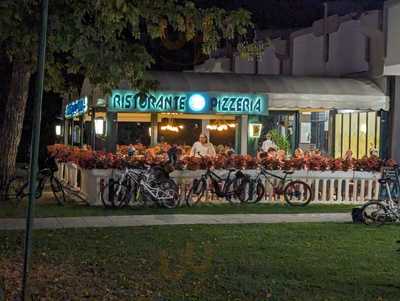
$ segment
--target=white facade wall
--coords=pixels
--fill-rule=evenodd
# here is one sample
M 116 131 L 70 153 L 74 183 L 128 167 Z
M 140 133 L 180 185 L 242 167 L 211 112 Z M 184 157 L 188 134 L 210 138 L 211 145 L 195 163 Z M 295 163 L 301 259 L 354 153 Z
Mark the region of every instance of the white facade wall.
M 311 28 L 292 33 L 291 38 L 291 46 L 292 74 L 306 76 L 341 76 L 356 73 L 368 72 L 373 77 L 382 75 L 383 41 L 383 33 L 380 28 L 381 11 L 371 11 L 367 12 L 355 19 L 351 15 L 342 17 L 334 16 L 328 18 L 327 25 L 327 30 L 329 43 L 325 45 L 324 30 L 324 24 L 323 20 L 317 20 Z M 325 55 L 326 47 L 329 47 L 328 60 L 325 62 Z
M 258 63 L 258 74 L 269 75 L 280 75 L 281 70 L 280 69 L 280 61 L 277 56 L 276 51 L 274 46 L 271 46 L 266 49 L 263 54 L 261 58 L 257 63 Z
M 357 73 L 362 72 L 367 72 L 369 69 L 369 64 L 366 59 L 367 49 L 367 36 L 363 34 L 361 22 L 360 20 L 351 20 L 341 24 L 337 32 L 330 33 L 329 54 L 329 59 L 327 63 L 327 74 L 333 76 L 339 76 L 345 74 Z
M 238 55 L 235 55 L 234 58 L 234 73 L 253 74 L 254 74 L 256 70 L 255 65 L 255 61 L 254 59 L 252 60 L 244 58 L 242 58 Z
M 196 72 L 200 72 L 221 73 L 226 73 L 231 72 L 231 60 L 228 58 L 220 58 L 214 59 L 216 58 L 211 58 L 201 65 L 195 66 L 194 71 Z
M 385 19 L 386 41 L 386 48 L 385 71 L 384 69 L 385 75 L 395 75 L 400 76 L 400 0 L 394 0 L 385 2 Z
M 359 16 L 351 15 L 340 17 L 335 15 L 328 18 L 326 27 L 330 43 L 325 44 L 324 29 L 324 20 L 316 20 L 312 27 L 293 32 L 287 40 L 275 39 L 271 41 L 271 46 L 265 49 L 260 61 L 240 58 L 238 54 L 234 56 L 231 70 L 236 73 L 253 74 L 257 73 L 267 75 L 321 76 L 343 76 L 358 73 L 365 73 L 372 78 L 378 78 L 383 75 L 384 63 L 384 33 L 381 27 L 382 11 L 377 10 L 366 12 Z M 396 0 L 399 4 L 396 8 L 398 26 L 390 31 L 390 36 L 394 36 L 398 42 L 392 42 L 394 48 L 388 52 L 387 64 L 392 64 L 398 60 L 400 75 L 400 57 L 395 58 L 395 53 L 400 53 L 400 0 Z M 204 64 L 194 69 L 199 72 L 225 72 L 227 64 L 217 66 L 216 59 L 211 59 Z M 325 61 L 326 47 L 329 47 L 328 61 Z M 387 65 L 386 69 L 392 66 Z
M 292 75 L 299 76 L 314 76 L 323 74 L 325 67 L 323 51 L 324 47 L 324 40 L 322 36 L 317 37 L 312 32 L 297 36 L 292 39 Z

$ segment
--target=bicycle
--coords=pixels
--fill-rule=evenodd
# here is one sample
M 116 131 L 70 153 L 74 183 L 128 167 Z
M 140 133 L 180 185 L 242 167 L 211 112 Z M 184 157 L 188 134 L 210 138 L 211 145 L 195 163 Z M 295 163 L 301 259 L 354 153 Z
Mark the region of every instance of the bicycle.
M 178 187 L 176 183 L 167 176 L 167 172 L 160 170 L 165 176 L 156 175 L 158 169 L 163 167 L 154 167 L 146 170 L 131 169 L 126 168 L 121 177 L 116 181 L 111 179 L 109 184 L 105 185 L 102 182 L 101 193 L 101 199 L 104 207 L 108 208 L 112 207 L 117 208 L 121 208 L 130 205 L 133 207 L 140 205 L 145 205 L 150 201 L 164 207 L 169 209 L 176 208 L 178 204 Z
M 391 223 L 400 221 L 400 177 L 399 170 L 400 169 L 396 168 L 390 171 L 383 172 L 384 177 L 378 180 L 379 184 L 385 188 L 381 191 L 379 200 L 373 200 L 368 202 L 361 207 L 361 211 L 363 223 L 367 225 L 382 225 L 386 223 Z
M 212 193 L 215 193 L 218 197 L 226 199 L 229 203 L 233 204 L 238 203 L 235 201 L 240 200 L 238 201 L 242 202 L 241 195 L 238 188 L 241 186 L 240 181 L 245 180 L 246 176 L 242 172 L 235 169 L 229 169 L 226 179 L 221 177 L 211 170 L 211 166 L 208 166 L 204 174 L 198 179 L 194 179 L 190 188 L 185 198 L 186 203 L 189 207 L 205 201 L 208 188 L 208 184 L 211 180 L 211 189 Z M 235 177 L 232 178 L 231 175 L 236 171 Z
M 64 205 L 66 200 L 64 190 L 62 185 L 58 179 L 54 175 L 55 170 L 50 168 L 45 168 L 39 171 L 38 176 L 36 192 L 35 199 L 39 199 L 42 195 L 44 190 L 47 183 L 49 183 L 54 196 L 58 204 Z M 7 185 L 6 190 L 6 200 L 9 201 L 14 202 L 17 204 L 27 197 L 29 196 L 29 181 L 24 177 L 16 176 L 11 179 Z
M 240 189 L 245 196 L 244 198 L 244 202 L 249 203 L 258 203 L 265 194 L 265 188 L 263 178 L 267 180 L 273 188 L 274 193 L 279 196 L 283 195 L 286 202 L 292 206 L 305 206 L 311 202 L 312 198 L 312 191 L 310 186 L 305 182 L 298 180 L 289 180 L 288 176 L 293 174 L 295 171 L 282 171 L 284 175 L 283 177 L 277 175 L 268 171 L 265 167 L 261 166 L 260 171 L 255 178 L 250 179 L 250 181 L 244 181 Z M 271 180 L 273 179 L 278 179 L 277 183 Z

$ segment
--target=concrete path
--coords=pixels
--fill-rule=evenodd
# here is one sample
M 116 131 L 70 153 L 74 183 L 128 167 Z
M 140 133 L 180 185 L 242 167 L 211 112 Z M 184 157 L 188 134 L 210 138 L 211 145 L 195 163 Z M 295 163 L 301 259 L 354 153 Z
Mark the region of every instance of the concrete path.
M 342 223 L 351 222 L 351 215 L 348 213 L 323 213 L 319 214 L 240 214 L 218 215 L 186 215 L 182 214 L 176 215 L 143 215 L 121 216 L 102 216 L 80 217 L 35 218 L 34 223 L 34 229 L 82 228 L 99 227 L 121 227 L 144 226 L 167 225 L 183 225 L 206 224 L 258 224 L 281 223 L 300 223 L 335 222 Z M 25 227 L 25 219 L 0 219 L 0 230 L 23 230 Z

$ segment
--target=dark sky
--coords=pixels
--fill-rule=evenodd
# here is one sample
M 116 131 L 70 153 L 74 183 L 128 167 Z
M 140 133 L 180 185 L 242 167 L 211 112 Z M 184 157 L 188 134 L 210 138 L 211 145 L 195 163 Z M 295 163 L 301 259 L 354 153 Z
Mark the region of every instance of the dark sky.
M 259 29 L 282 29 L 304 27 L 310 26 L 312 22 L 323 16 L 323 3 L 327 0 L 195 0 L 197 5 L 206 7 L 214 5 L 228 9 L 235 9 L 241 7 L 245 8 L 252 12 L 254 21 Z M 329 1 L 330 10 L 330 14 L 345 14 L 357 10 L 365 10 L 381 8 L 385 0 L 343 0 L 341 1 Z
M 323 3 L 327 0 L 191 0 L 196 3 L 198 7 L 206 7 L 217 6 L 230 10 L 240 8 L 244 8 L 248 10 L 252 13 L 252 19 L 255 24 L 257 29 L 296 29 L 311 26 L 314 21 L 323 17 Z M 157 41 L 152 46 L 152 53 L 156 60 L 156 64 L 152 68 L 158 70 L 175 70 L 192 69 L 193 65 L 201 64 L 207 57 L 199 54 L 200 45 L 193 45 L 193 43 L 187 43 L 184 47 L 177 50 L 169 50 Z M 329 1 L 329 15 L 337 14 L 341 15 L 364 10 L 379 9 L 383 7 L 384 0 L 343 0 L 339 1 Z

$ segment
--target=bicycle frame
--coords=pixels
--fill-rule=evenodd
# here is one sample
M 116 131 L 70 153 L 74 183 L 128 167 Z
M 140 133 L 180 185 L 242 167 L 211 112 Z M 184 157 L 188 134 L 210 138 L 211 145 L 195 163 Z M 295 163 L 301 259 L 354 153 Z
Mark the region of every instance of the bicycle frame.
M 218 175 L 214 172 L 209 169 L 211 168 L 207 168 L 207 171 L 201 177 L 201 179 L 203 179 L 207 182 L 208 179 L 210 179 L 213 185 L 214 192 L 216 193 L 218 197 L 227 197 L 231 195 L 227 193 L 226 188 L 226 183 L 231 179 L 231 175 L 234 171 L 233 170 L 229 170 L 226 178 L 223 178 Z M 220 187 L 219 184 L 223 183 L 222 192 Z
M 119 180 L 118 182 L 119 184 L 123 183 L 126 179 L 127 177 L 131 184 L 133 182 L 140 187 L 141 190 L 143 190 L 148 193 L 155 199 L 162 200 L 166 199 L 170 199 L 172 196 L 168 194 L 163 190 L 157 187 L 151 186 L 146 180 L 142 180 L 148 178 L 148 174 L 147 173 L 127 168 L 122 176 Z M 117 197 L 118 196 L 121 190 L 121 186 L 120 185 L 116 192 Z
M 271 185 L 274 189 L 276 193 L 281 194 L 283 193 L 283 188 L 284 188 L 288 178 L 289 174 L 286 174 L 282 177 L 270 172 L 263 167 L 261 167 L 261 169 L 256 178 L 256 181 L 258 181 L 262 176 L 267 179 L 267 180 Z M 277 184 L 273 183 L 273 181 L 271 181 L 271 178 L 274 178 L 279 180 L 279 183 Z
M 388 215 L 396 220 L 400 220 L 400 206 L 399 202 L 394 200 L 392 196 L 391 190 L 389 182 L 392 182 L 388 180 L 385 184 L 385 188 L 388 198 L 389 199 L 383 200 L 384 205 L 388 211 Z M 396 183 L 393 184 L 396 185 Z
M 38 176 L 37 181 L 37 185 L 35 199 L 39 199 L 42 195 L 46 182 L 53 176 L 53 173 L 50 175 L 45 174 L 45 171 L 49 170 L 47 169 L 42 169 L 44 170 L 40 170 Z M 19 190 L 16 196 L 18 198 L 23 198 L 29 195 L 29 192 L 25 194 L 24 191 L 29 186 L 29 182 L 27 181 Z

